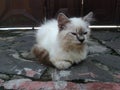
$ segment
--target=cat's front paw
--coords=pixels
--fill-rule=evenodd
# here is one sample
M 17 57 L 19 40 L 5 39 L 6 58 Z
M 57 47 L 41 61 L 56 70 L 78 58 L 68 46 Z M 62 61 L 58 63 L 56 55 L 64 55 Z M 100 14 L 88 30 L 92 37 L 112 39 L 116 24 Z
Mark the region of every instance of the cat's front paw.
M 73 64 L 71 62 L 67 61 L 58 61 L 54 63 L 54 66 L 59 69 L 67 69 Z

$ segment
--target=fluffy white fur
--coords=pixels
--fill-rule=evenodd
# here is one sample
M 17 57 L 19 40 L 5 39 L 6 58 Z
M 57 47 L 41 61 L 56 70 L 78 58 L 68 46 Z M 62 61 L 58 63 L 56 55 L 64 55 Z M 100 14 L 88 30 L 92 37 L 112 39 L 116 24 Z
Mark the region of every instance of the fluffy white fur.
M 37 30 L 36 35 L 37 47 L 46 49 L 49 53 L 50 60 L 54 66 L 58 68 L 59 69 L 66 69 L 70 67 L 73 63 L 78 63 L 86 58 L 87 52 L 87 44 L 84 44 L 82 48 L 79 50 L 78 51 L 74 50 L 66 51 L 61 44 L 59 33 L 60 31 L 59 32 L 58 21 L 54 19 L 46 22 L 42 25 L 41 26 L 39 30 Z M 87 42 L 90 32 L 90 29 L 88 27 L 89 23 L 81 18 L 70 18 L 71 23 L 66 26 L 67 28 L 66 33 L 67 31 L 68 30 L 75 29 L 80 27 L 81 29 L 81 27 L 89 34 L 85 35 L 85 42 Z M 63 37 L 65 33 L 65 30 L 62 35 Z

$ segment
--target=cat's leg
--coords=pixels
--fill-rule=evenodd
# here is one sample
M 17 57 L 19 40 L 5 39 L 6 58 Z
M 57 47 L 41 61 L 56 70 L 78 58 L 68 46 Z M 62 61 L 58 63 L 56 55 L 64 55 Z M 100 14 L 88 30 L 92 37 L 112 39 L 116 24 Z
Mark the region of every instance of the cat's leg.
M 58 61 L 54 61 L 53 64 L 56 68 L 61 69 L 68 69 L 72 64 L 72 62 L 68 60 L 56 60 Z
M 32 49 L 32 52 L 33 54 L 38 60 L 41 64 L 50 65 L 51 66 L 52 65 L 50 61 L 49 60 L 49 55 L 48 51 L 43 48 L 39 46 L 39 47 L 36 45 L 34 45 Z

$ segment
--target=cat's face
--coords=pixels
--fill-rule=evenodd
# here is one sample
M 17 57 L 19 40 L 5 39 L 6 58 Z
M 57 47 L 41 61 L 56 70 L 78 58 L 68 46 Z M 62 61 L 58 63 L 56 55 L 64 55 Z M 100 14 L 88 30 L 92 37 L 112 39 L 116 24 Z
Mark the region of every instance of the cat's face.
M 91 11 L 89 14 L 82 18 L 69 18 L 71 19 L 67 18 L 64 14 L 60 14 L 59 13 L 58 20 L 59 31 L 60 29 L 59 34 L 59 39 L 60 39 L 62 43 L 72 45 L 70 44 L 78 45 L 82 45 L 88 42 L 88 39 L 90 34 L 89 23 L 92 19 L 93 14 Z

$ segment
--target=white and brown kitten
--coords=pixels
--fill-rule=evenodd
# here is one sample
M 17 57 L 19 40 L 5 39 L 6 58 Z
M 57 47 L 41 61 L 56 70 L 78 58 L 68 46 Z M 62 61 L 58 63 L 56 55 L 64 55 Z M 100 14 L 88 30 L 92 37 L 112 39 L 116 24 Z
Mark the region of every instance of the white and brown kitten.
M 88 48 L 87 44 L 89 37 L 90 33 L 89 24 L 92 19 L 93 15 L 93 13 L 91 12 L 85 16 L 81 18 L 75 18 L 77 17 L 71 18 L 69 18 L 62 13 L 59 14 L 56 21 L 55 19 L 51 20 L 50 20 L 44 23 L 36 33 L 36 45 L 34 45 L 33 50 L 32 48 L 34 54 L 39 60 L 40 62 L 45 63 L 48 61 L 49 64 L 52 64 L 59 69 L 65 69 L 69 68 L 72 64 L 81 62 L 81 61 L 85 59 L 87 55 L 87 48 Z

